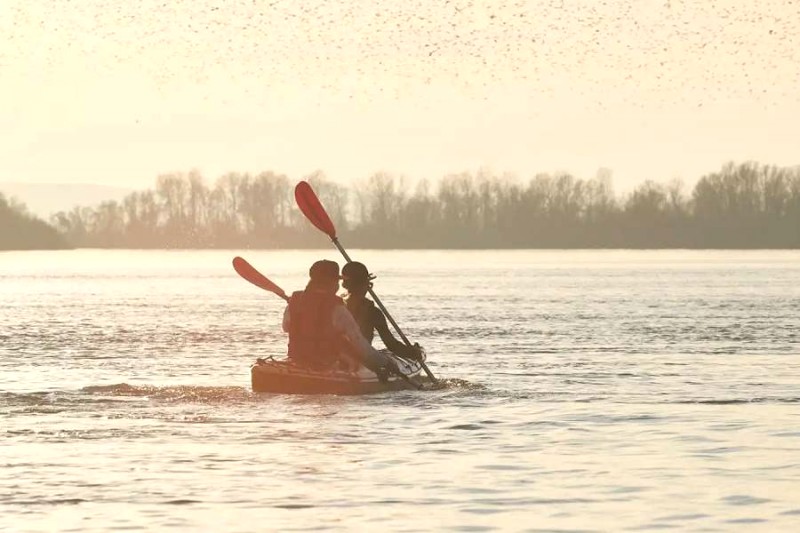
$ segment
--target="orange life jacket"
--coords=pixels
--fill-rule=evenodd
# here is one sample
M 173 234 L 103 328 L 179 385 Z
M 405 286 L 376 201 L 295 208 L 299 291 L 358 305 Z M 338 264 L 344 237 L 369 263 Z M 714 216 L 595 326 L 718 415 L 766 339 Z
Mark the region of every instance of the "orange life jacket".
M 292 294 L 289 300 L 289 336 L 288 357 L 298 363 L 315 368 L 325 368 L 333 366 L 338 360 L 339 355 L 344 348 L 344 341 L 341 334 L 333 329 L 333 311 L 338 306 L 343 305 L 341 298 L 332 294 L 310 291 L 297 291 Z

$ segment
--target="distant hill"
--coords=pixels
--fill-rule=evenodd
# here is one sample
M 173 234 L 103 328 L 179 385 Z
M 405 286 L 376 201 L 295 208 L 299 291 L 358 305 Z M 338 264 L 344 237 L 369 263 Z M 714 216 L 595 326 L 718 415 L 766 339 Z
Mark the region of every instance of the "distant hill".
M 59 249 L 68 248 L 67 239 L 53 227 L 42 220 L 28 213 L 24 205 L 6 199 L 4 195 L 0 192 L 0 251 L 7 250 L 28 250 Z
M 29 183 L 20 183 L 9 182 L 0 184 L 0 192 L 26 205 L 30 213 L 48 221 L 52 214 L 61 211 L 68 211 L 77 206 L 93 206 L 108 200 L 119 200 L 135 190 L 121 187 L 78 183 L 71 184 Z

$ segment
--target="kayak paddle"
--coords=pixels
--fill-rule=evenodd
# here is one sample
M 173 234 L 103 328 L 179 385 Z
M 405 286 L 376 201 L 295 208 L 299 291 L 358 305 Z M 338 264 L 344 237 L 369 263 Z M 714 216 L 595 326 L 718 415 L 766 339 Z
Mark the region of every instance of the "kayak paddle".
M 237 256 L 232 261 L 233 267 L 240 276 L 254 285 L 277 295 L 288 302 L 289 299 L 284 290 L 271 281 L 258 271 L 242 257 Z
M 295 198 L 299 208 L 310 222 L 328 236 L 343 256 L 347 262 L 353 262 L 338 240 L 335 227 L 323 206 L 309 183 L 305 181 L 300 181 L 295 188 Z M 407 346 L 412 345 L 380 300 L 371 287 L 367 290 Z M 422 359 L 420 364 L 428 376 L 434 383 L 438 381 Z

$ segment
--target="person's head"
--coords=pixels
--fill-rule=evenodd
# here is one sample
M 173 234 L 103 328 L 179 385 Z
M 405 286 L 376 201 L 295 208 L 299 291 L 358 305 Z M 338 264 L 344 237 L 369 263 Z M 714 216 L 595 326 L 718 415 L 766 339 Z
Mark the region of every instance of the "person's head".
M 349 262 L 342 268 L 342 286 L 351 294 L 365 294 L 372 286 L 372 281 L 376 276 L 369 273 L 365 265 L 359 262 Z
M 339 267 L 336 262 L 327 260 L 321 260 L 314 263 L 309 270 L 309 275 L 310 279 L 307 286 L 307 289 L 319 290 L 335 294 L 339 288 Z

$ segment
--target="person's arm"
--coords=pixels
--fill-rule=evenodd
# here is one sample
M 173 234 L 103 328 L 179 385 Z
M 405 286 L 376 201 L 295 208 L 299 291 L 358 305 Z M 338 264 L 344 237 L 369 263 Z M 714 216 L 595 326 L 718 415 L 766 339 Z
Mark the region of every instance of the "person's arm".
M 287 305 L 284 311 L 282 323 L 282 328 L 284 332 L 289 333 L 290 329 L 290 317 L 289 306 Z
M 363 335 L 356 321 L 350 312 L 344 306 L 340 306 L 335 309 L 333 317 L 333 324 L 335 329 L 344 335 L 353 348 L 357 351 L 363 365 L 380 376 L 387 368 L 395 373 L 401 373 L 396 364 L 392 359 L 387 356 L 383 355 L 373 348 Z
M 399 341 L 394 337 L 389 328 L 385 317 L 379 308 L 374 308 L 374 313 L 373 324 L 386 348 L 396 355 L 414 360 L 418 360 L 420 356 L 418 347 L 413 346 L 409 346 Z
M 392 334 L 388 327 L 388 325 L 384 315 L 378 308 L 373 308 L 373 326 L 374 326 L 386 348 L 393 353 L 402 357 L 407 357 L 408 350 L 406 345 L 397 340 Z
M 357 351 L 359 356 L 363 358 L 372 356 L 374 349 L 363 336 L 357 323 L 350 312 L 343 306 L 337 306 L 334 311 L 333 316 L 333 327 L 340 333 L 344 335 L 351 344 Z

